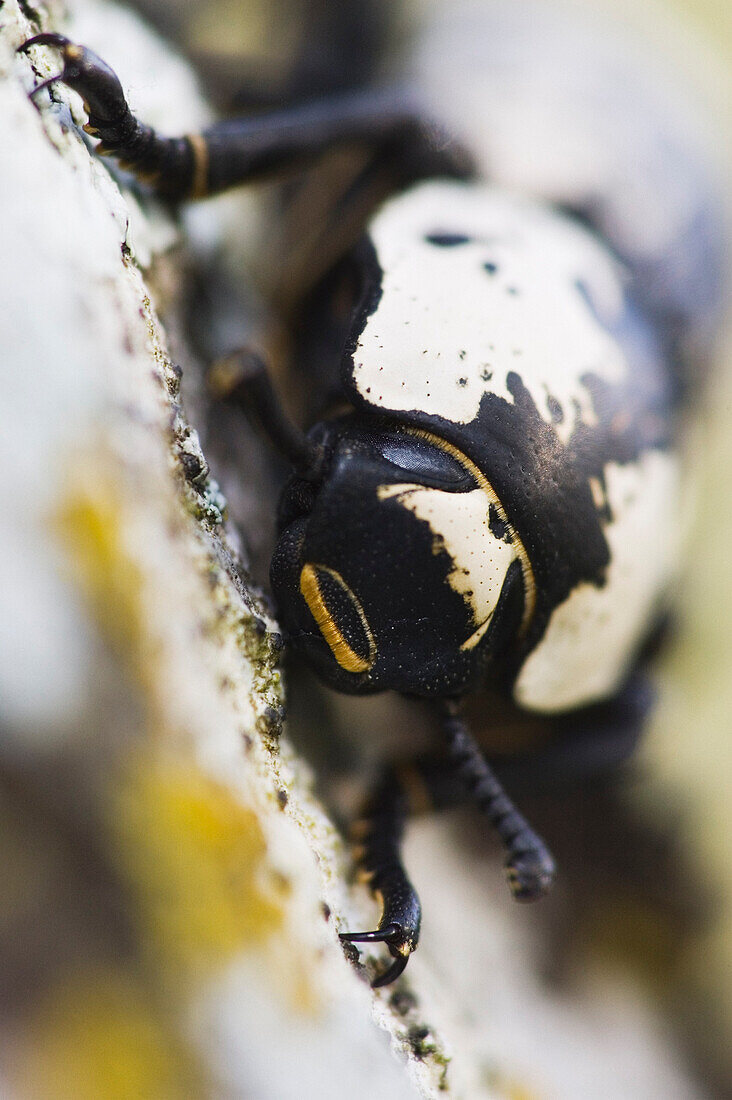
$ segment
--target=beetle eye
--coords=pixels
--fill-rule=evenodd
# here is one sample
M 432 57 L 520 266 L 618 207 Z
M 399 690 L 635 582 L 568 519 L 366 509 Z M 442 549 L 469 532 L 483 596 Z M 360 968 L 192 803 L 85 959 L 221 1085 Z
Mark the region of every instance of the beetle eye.
M 361 673 L 372 667 L 376 656 L 374 639 L 362 606 L 355 595 L 337 571 L 326 566 L 308 563 L 302 567 L 300 579 L 300 590 L 325 640 L 339 665 L 348 672 Z
M 385 436 L 379 443 L 379 451 L 391 464 L 411 474 L 418 474 L 421 482 L 454 491 L 468 491 L 476 487 L 476 483 L 462 464 L 448 452 L 411 432 Z

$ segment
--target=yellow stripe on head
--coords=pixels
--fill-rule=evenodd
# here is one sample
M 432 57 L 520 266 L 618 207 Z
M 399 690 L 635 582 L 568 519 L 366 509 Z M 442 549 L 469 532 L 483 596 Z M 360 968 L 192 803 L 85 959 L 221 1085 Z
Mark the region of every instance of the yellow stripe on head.
M 356 673 L 367 672 L 372 666 L 376 656 L 376 649 L 373 635 L 360 602 L 337 571 L 323 565 L 308 563 L 303 566 L 300 577 L 300 591 L 336 661 L 345 671 Z M 328 575 L 336 582 L 341 590 L 348 598 L 359 619 L 368 643 L 369 652 L 368 657 L 361 656 L 355 652 L 336 623 L 323 597 L 318 576 L 319 573 Z

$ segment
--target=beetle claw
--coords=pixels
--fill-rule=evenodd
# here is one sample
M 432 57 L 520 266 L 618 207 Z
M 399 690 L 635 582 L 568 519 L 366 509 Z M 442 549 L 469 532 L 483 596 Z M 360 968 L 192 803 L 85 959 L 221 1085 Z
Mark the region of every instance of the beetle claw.
M 53 46 L 63 49 L 63 48 L 72 44 L 66 36 L 53 32 L 43 32 L 31 37 L 24 42 L 17 48 L 16 52 L 23 53 L 27 52 L 32 46 L 44 46 L 42 45 Z
M 403 972 L 406 967 L 410 955 L 398 955 L 390 967 L 382 974 L 374 979 L 371 984 L 372 989 L 382 988 L 394 982 Z
M 27 53 L 32 46 L 49 46 L 58 48 L 61 52 L 64 63 L 64 67 L 60 72 L 37 85 L 29 94 L 32 99 L 44 90 L 49 88 L 56 83 L 66 79 L 68 75 L 68 62 L 79 59 L 74 55 L 78 53 L 80 48 L 74 45 L 66 36 L 53 32 L 44 32 L 29 38 L 17 48 L 16 53 Z
M 395 961 L 385 972 L 375 978 L 371 984 L 374 989 L 383 987 L 395 981 L 403 972 L 409 959 L 413 946 L 409 936 L 403 927 L 396 923 L 390 923 L 382 928 L 371 931 L 339 933 L 339 939 L 343 942 L 365 943 L 382 942 L 387 944 L 390 953 Z
M 348 932 L 339 934 L 340 941 L 355 942 L 385 942 L 389 944 L 397 942 L 404 937 L 404 932 L 401 926 L 395 923 L 390 923 L 382 928 L 371 931 L 361 932 Z
M 29 98 L 34 99 L 39 93 L 48 88 L 63 78 L 63 72 L 62 72 L 42 82 L 34 87 L 29 93 Z

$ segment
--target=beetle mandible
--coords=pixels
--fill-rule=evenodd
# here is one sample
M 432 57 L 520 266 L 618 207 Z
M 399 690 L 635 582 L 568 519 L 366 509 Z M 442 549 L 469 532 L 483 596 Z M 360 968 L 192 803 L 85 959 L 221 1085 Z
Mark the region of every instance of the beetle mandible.
M 255 414 L 294 469 L 281 498 L 270 580 L 286 635 L 330 686 L 353 695 L 390 691 L 434 701 L 445 737 L 442 748 L 414 765 L 436 802 L 470 799 L 484 812 L 503 843 L 509 885 L 517 900 L 537 899 L 552 885 L 556 867 L 547 847 L 511 801 L 460 714 L 464 697 L 485 688 L 552 727 L 549 741 L 525 766 L 538 774 L 568 758 L 577 777 L 624 759 L 637 739 L 648 705 L 639 654 L 661 621 L 677 553 L 680 427 L 707 362 L 720 292 L 719 226 L 715 197 L 692 144 L 640 70 L 615 80 L 625 56 L 576 27 L 548 22 L 540 6 L 498 4 L 465 14 L 469 49 L 460 78 L 439 62 L 460 22 L 455 14 L 421 46 L 413 89 L 366 89 L 217 124 L 200 134 L 165 139 L 134 118 L 116 74 L 90 50 L 54 33 L 39 34 L 23 45 L 56 47 L 64 67 L 32 93 L 59 80 L 82 95 L 99 146 L 162 196 L 178 202 L 295 170 L 336 148 L 356 146 L 367 152 L 366 165 L 327 225 L 300 292 L 311 316 L 295 355 L 313 365 L 313 388 L 325 395 L 317 422 L 306 433 L 285 417 L 259 354 L 237 349 L 212 376 L 220 395 Z M 388 770 L 373 792 L 360 825 L 358 859 L 383 907 L 376 930 L 341 933 L 343 940 L 385 942 L 394 961 L 373 983 L 384 986 L 401 974 L 419 938 L 420 904 L 400 858 L 406 799 L 400 774 Z M 590 50 L 597 65 L 576 64 Z

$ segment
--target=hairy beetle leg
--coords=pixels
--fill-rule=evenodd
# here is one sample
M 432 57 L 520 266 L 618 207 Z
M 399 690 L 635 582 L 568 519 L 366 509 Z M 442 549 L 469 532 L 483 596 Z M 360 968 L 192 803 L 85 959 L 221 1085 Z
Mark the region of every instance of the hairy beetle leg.
M 556 722 L 552 739 L 542 749 L 496 763 L 495 772 L 526 795 L 561 790 L 618 768 L 636 746 L 653 696 L 644 677 L 635 673 L 617 699 Z M 455 704 L 449 707 L 463 732 L 452 750 L 426 753 L 389 767 L 382 776 L 362 820 L 353 826 L 356 859 L 376 889 L 371 872 L 375 828 L 385 837 L 382 843 L 390 843 L 392 859 L 399 859 L 400 829 L 399 808 L 410 815 L 457 806 L 487 794 L 480 783 L 476 789 L 473 750 L 467 752 L 468 773 L 464 754 L 472 738 L 455 712 Z M 509 854 L 505 863 L 512 894 L 519 901 L 535 900 L 550 888 L 554 875 L 554 862 L 545 844 L 514 809 L 501 823 L 504 834 L 509 826 L 514 830 L 508 837 Z M 409 934 L 397 921 L 395 911 L 385 908 L 380 927 L 373 932 L 341 933 L 342 942 L 386 943 L 396 962 L 373 983 L 377 987 L 389 984 L 404 970 L 410 952 L 403 950 L 411 935 L 416 947 L 418 927 Z M 498 778 L 494 776 L 494 793 L 500 792 L 503 808 L 510 804 Z M 490 768 L 477 746 L 479 772 Z M 391 805 L 393 816 L 390 823 L 387 809 Z M 412 890 L 415 905 L 420 903 Z
M 486 816 L 499 837 L 506 851 L 505 865 L 510 889 L 515 899 L 521 901 L 533 901 L 545 895 L 552 886 L 556 871 L 555 861 L 544 842 L 513 805 L 458 712 L 458 706 L 455 702 L 446 704 L 442 718 L 443 729 L 446 736 L 450 757 L 468 794 Z
M 353 824 L 354 857 L 363 877 L 382 904 L 382 915 L 377 929 L 372 931 L 340 934 L 340 939 L 346 942 L 385 943 L 395 961 L 386 972 L 378 976 L 372 984 L 376 988 L 389 984 L 402 973 L 419 940 L 421 907 L 417 894 L 407 876 L 402 863 L 400 850 L 406 816 L 409 811 L 408 784 L 397 769 L 388 769 L 370 797 L 363 818 Z

